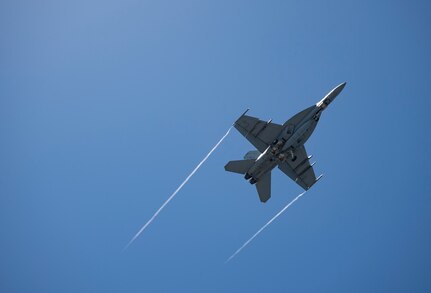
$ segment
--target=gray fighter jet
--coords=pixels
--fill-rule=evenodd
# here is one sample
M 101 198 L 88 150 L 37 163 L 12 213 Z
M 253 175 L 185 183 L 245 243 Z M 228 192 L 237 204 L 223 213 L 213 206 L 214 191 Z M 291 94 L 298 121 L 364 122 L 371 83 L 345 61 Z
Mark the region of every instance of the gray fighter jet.
M 307 190 L 317 182 L 322 176 L 316 177 L 313 168 L 314 163 L 310 164 L 310 158 L 313 156 L 308 156 L 304 146 L 304 144 L 313 132 L 318 122 L 322 112 L 337 96 L 342 91 L 346 84 L 345 82 L 335 88 L 316 104 L 298 113 L 282 125 L 271 123 L 272 119 L 266 122 L 254 117 L 245 115 L 248 110 L 235 122 L 234 127 L 258 149 L 249 152 L 244 156 L 244 160 L 231 161 L 225 166 L 225 170 L 236 173 L 245 174 L 244 178 L 252 184 L 255 184 L 261 201 L 265 202 L 271 197 L 271 172 L 276 166 L 305 190 Z

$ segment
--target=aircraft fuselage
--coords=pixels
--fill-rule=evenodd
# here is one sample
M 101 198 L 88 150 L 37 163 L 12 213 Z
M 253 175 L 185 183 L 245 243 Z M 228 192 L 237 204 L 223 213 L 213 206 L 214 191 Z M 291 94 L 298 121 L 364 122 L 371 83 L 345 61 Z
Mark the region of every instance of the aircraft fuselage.
M 295 125 L 289 124 L 290 119 L 284 123 L 283 128 L 277 139 L 261 154 L 257 157 L 255 162 L 249 170 L 244 176 L 246 180 L 250 180 L 251 185 L 258 182 L 260 178 L 273 169 L 280 163 L 286 160 L 296 161 L 294 153 L 295 149 L 303 145 L 310 137 L 318 123 L 321 114 L 326 108 L 344 88 L 345 82 L 334 89 L 329 93 L 320 101 Z M 301 113 L 296 114 L 293 118 Z
M 266 121 L 250 116 L 246 115 L 247 111 L 240 116 L 233 125 L 256 149 L 247 153 L 242 160 L 237 160 L 229 161 L 225 166 L 226 171 L 242 174 L 251 184 L 256 184 L 256 188 L 261 202 L 265 202 L 271 197 L 271 171 L 276 167 L 305 190 L 310 188 L 323 176 L 321 175 L 316 177 L 313 167 L 314 163 L 310 162 L 311 155 L 308 155 L 304 145 L 310 137 L 318 123 L 322 112 L 337 96 L 343 89 L 346 83 L 342 83 L 336 87 L 331 91 L 322 99 L 318 103 L 307 108 L 293 116 L 282 125 L 272 122 L 272 120 Z

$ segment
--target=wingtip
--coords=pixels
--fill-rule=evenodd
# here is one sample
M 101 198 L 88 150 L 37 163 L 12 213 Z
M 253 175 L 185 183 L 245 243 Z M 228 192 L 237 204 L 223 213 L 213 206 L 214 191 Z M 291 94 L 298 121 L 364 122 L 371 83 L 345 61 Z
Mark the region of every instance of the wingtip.
M 236 122 L 244 116 L 250 109 L 251 108 L 247 108 L 243 113 L 232 125 L 233 126 L 235 126 Z
M 251 108 L 247 108 L 241 116 L 241 117 L 245 115 L 250 109 Z

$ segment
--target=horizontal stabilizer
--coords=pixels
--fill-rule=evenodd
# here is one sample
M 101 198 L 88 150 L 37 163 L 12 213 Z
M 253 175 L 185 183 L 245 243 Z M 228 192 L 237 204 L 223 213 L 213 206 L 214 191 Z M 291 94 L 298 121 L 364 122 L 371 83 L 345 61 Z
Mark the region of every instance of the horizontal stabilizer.
M 255 160 L 239 160 L 235 161 L 231 161 L 225 166 L 225 170 L 228 171 L 241 174 L 245 174 L 251 167 L 254 164 Z

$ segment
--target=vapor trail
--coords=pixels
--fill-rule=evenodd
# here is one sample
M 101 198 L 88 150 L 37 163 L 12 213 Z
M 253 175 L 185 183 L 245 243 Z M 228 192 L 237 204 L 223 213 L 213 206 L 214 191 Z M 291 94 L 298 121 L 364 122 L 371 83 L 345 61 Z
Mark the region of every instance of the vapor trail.
M 248 240 L 232 255 L 227 259 L 225 263 L 229 262 L 232 259 L 244 248 L 256 237 L 269 225 L 278 217 L 290 206 L 303 195 L 307 192 L 305 190 L 290 202 L 279 212 L 272 218 L 261 228 Z
M 215 150 L 227 136 L 232 128 L 232 126 L 231 126 L 226 133 L 217 143 L 204 158 L 195 168 L 181 184 L 172 194 L 162 205 L 147 222 L 136 234 L 125 247 L 123 250 L 124 252 L 139 236 L 152 222 L 162 210 L 174 197 L 182 188 L 196 172 Z

